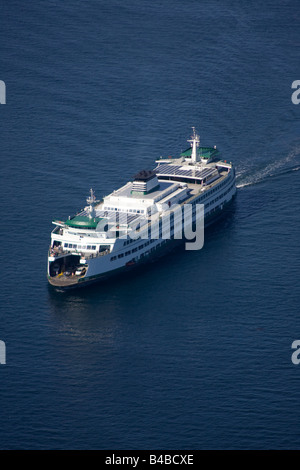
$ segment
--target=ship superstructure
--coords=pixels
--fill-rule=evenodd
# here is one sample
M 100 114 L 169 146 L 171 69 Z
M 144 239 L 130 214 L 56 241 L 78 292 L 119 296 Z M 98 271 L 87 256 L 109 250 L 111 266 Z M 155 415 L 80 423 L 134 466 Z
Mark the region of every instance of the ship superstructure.
M 87 206 L 73 217 L 65 221 L 53 220 L 55 227 L 51 234 L 51 243 L 48 255 L 48 279 L 50 284 L 60 289 L 67 289 L 81 286 L 107 278 L 116 273 L 130 269 L 163 254 L 181 241 L 176 235 L 175 218 L 174 213 L 188 203 L 194 208 L 203 203 L 205 227 L 216 219 L 236 193 L 235 174 L 233 164 L 221 159 L 216 147 L 200 147 L 200 139 L 193 127 L 193 134 L 189 140 L 190 146 L 176 158 L 170 157 L 157 159 L 155 169 L 139 171 L 131 181 L 97 202 L 93 189 L 87 199 Z M 164 233 L 164 222 L 168 218 L 170 222 L 168 234 Z M 195 223 L 196 211 L 193 210 L 193 223 Z

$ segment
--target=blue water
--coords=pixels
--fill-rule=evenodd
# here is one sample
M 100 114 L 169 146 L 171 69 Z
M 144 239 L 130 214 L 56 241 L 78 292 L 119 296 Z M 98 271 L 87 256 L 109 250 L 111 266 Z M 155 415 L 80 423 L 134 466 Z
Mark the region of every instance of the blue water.
M 1 165 L 1 288 L 0 339 L 6 343 L 6 365 L 0 365 L 0 449 L 300 449 L 300 367 L 291 362 L 291 343 L 300 337 L 299 215 L 300 191 L 300 107 L 291 102 L 291 82 L 300 79 L 300 10 L 298 1 L 241 2 L 230 0 L 148 2 L 144 0 L 58 1 L 28 2 L 12 0 L 1 5 L 0 79 L 6 82 L 7 104 L 0 107 Z M 128 181 L 140 169 L 153 167 L 153 161 L 161 155 L 174 155 L 186 148 L 192 125 L 197 127 L 204 145 L 217 145 L 237 169 L 238 195 L 225 220 L 206 231 L 204 248 L 198 252 L 181 250 L 123 279 L 68 294 L 57 293 L 48 286 L 46 276 L 47 251 L 54 218 L 66 218 L 82 208 L 91 186 L 99 198 Z

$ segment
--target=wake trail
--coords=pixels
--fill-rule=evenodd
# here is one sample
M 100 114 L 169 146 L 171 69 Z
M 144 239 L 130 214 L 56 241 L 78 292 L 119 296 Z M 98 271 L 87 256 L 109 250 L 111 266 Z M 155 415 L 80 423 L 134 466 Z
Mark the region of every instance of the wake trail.
M 237 175 L 237 188 L 242 188 L 253 185 L 261 183 L 270 178 L 279 177 L 292 172 L 299 171 L 300 169 L 299 163 L 293 165 L 289 165 L 300 155 L 300 147 L 298 147 L 293 150 L 289 152 L 287 156 L 281 159 L 272 162 L 263 168 L 257 169 L 250 173 L 248 169 L 241 170 Z

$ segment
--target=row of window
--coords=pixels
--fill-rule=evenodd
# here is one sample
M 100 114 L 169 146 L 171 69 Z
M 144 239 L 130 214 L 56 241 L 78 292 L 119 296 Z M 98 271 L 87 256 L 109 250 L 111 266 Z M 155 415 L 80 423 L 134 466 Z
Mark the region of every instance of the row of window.
M 129 239 L 124 242 L 124 246 L 126 246 L 131 243 L 137 240 L 135 239 Z
M 218 200 L 222 198 L 231 191 L 234 185 L 234 182 L 226 191 L 216 198 L 208 203 L 207 206 L 208 206 L 214 203 Z
M 228 184 L 228 181 L 226 180 L 221 183 L 221 184 L 214 188 L 210 190 L 203 195 L 194 202 L 200 202 L 207 198 L 215 192 L 220 190 L 224 185 Z M 222 194 L 220 197 L 226 194 L 227 194 L 228 190 L 227 192 Z M 232 188 L 233 184 L 230 188 L 231 190 Z M 211 204 L 211 202 L 207 204 L 207 205 Z
M 142 210 L 132 209 L 127 209 L 127 210 L 114 207 L 105 207 L 104 210 L 111 211 L 117 211 L 124 212 L 135 213 L 140 214 L 140 213 L 142 214 L 146 211 Z
M 143 244 L 138 246 L 138 247 L 133 248 L 133 249 L 128 251 L 124 253 L 121 253 L 117 256 L 115 256 L 111 257 L 111 261 L 113 261 L 117 259 L 118 258 L 122 258 L 128 256 L 133 253 L 135 253 L 140 250 L 141 250 L 152 243 L 153 243 L 157 240 L 153 239 L 150 239 L 152 240 L 149 240 Z
M 219 199 L 223 198 L 223 197 L 228 191 L 227 189 L 227 192 L 223 193 L 217 197 L 213 200 L 211 200 L 211 201 L 207 203 L 207 206 L 211 205 L 218 201 Z M 229 189 L 231 189 L 230 187 Z
M 234 182 L 227 190 L 226 192 L 225 192 L 220 196 L 213 201 L 212 201 L 208 204 L 207 205 L 207 206 L 215 202 L 219 199 L 224 196 L 231 191 L 234 186 Z M 213 209 L 207 213 L 207 215 L 213 212 L 213 211 L 217 208 Z
M 81 245 L 68 243 L 64 243 L 64 247 L 66 248 L 83 249 L 92 250 L 96 250 L 96 246 L 94 245 Z

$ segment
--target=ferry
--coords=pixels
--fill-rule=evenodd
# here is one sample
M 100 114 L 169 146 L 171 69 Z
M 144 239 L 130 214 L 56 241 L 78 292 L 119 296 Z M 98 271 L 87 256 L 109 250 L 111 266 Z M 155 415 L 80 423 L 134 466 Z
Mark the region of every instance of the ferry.
M 184 209 L 190 208 L 189 217 L 190 231 L 199 222 L 200 226 L 206 227 L 218 219 L 236 194 L 235 169 L 233 163 L 222 159 L 217 147 L 200 146 L 200 138 L 193 126 L 192 136 L 188 139 L 189 147 L 177 157 L 161 157 L 157 160 L 153 169 L 139 171 L 130 181 L 101 200 L 97 200 L 92 188 L 85 208 L 66 220 L 52 220 L 55 227 L 51 234 L 51 241 L 48 253 L 47 276 L 49 283 L 58 290 L 74 289 L 105 280 L 118 273 L 125 272 L 165 254 L 179 244 L 186 241 L 184 229 Z

